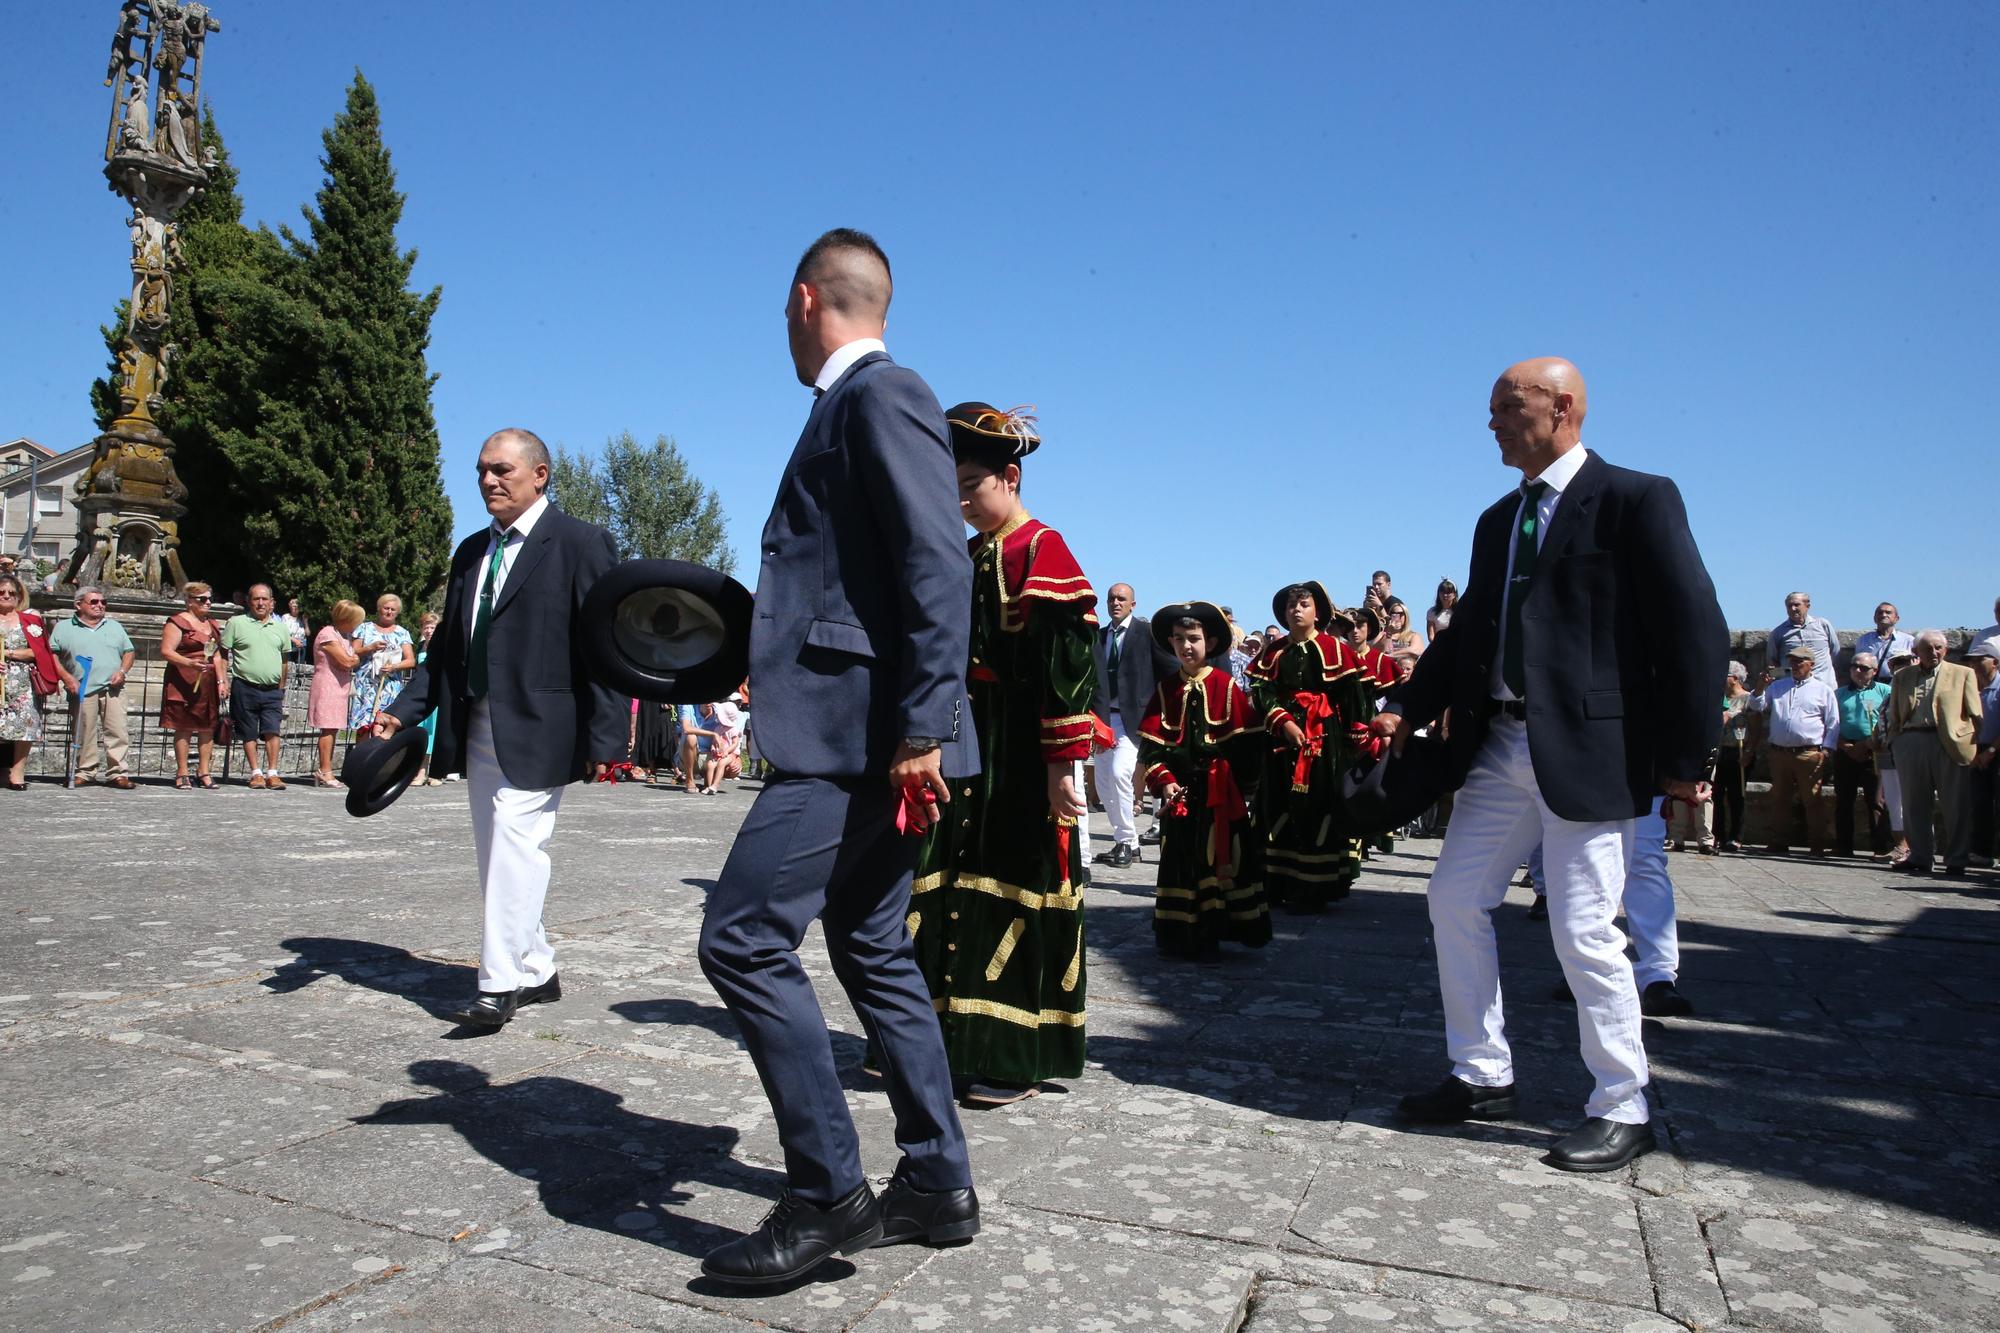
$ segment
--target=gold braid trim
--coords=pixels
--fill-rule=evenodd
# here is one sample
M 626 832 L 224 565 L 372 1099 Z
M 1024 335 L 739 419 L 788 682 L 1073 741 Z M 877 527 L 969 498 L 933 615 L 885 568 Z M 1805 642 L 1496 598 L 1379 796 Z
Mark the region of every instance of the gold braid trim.
M 954 886 L 961 890 L 984 893 L 1010 900 L 1030 910 L 1049 908 L 1061 910 L 1080 910 L 1083 902 L 1081 893 L 1041 893 L 986 877 L 974 876 L 960 876 Z
M 985 969 L 985 979 L 990 982 L 997 981 L 1026 928 L 1026 920 L 1016 918 L 1004 933 Z
M 1074 992 L 1080 980 L 1084 963 L 1084 958 L 1082 932 L 1079 930 L 1076 950 L 1061 980 L 1061 988 L 1066 992 Z
M 986 1000 L 953 997 L 946 1001 L 934 1001 L 934 1008 L 957 1014 L 967 1014 L 995 1019 L 1030 1028 L 1042 1026 L 1085 1027 L 1086 1016 L 1083 1011 L 1071 1012 L 1053 1009 L 1030 1010 Z
M 919 878 L 913 881 L 911 892 L 913 897 L 924 893 L 933 891 L 943 886 L 946 872 L 940 871 Z
M 907 932 L 914 941 L 921 923 L 921 912 L 913 911 L 907 915 L 905 922 Z

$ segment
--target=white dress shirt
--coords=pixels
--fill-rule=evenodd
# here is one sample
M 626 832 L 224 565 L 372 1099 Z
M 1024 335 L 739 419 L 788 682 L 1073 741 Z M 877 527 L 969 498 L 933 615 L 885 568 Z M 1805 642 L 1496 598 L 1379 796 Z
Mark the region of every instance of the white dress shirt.
M 1538 477 L 1524 479 L 1523 484 L 1539 480 L 1548 486 L 1538 500 L 1536 533 L 1537 551 L 1545 544 L 1551 520 L 1564 490 L 1570 485 L 1589 456 L 1587 449 L 1579 444 L 1554 460 Z M 1503 680 L 1507 626 L 1506 602 L 1503 598 L 1492 665 L 1489 672 L 1489 693 L 1495 700 L 1512 701 L 1519 698 Z M 1511 597 L 1515 538 L 1523 517 L 1521 507 L 1527 501 L 1524 494 L 1517 504 L 1514 521 L 1509 530 L 1506 579 L 1502 586 L 1506 597 Z
M 1839 733 L 1840 713 L 1836 691 L 1815 675 L 1802 682 L 1787 677 L 1774 682 L 1761 694 L 1753 694 L 1746 705 L 1753 710 L 1767 713 L 1769 720 L 1768 740 L 1771 745 L 1788 748 L 1835 748 Z
M 549 506 L 548 496 L 544 493 L 511 525 L 512 537 L 503 539 L 497 520 L 489 529 L 489 540 L 476 571 L 475 582 L 471 589 L 472 599 L 472 612 L 468 620 L 468 640 L 478 617 L 478 609 L 490 566 L 495 543 L 505 540 L 505 549 L 495 581 L 493 595 L 496 603 L 512 568 L 529 535 Z
M 821 394 L 832 387 L 859 359 L 873 352 L 886 352 L 886 346 L 880 338 L 863 338 L 844 344 L 832 353 L 822 367 L 814 383 L 815 390 Z

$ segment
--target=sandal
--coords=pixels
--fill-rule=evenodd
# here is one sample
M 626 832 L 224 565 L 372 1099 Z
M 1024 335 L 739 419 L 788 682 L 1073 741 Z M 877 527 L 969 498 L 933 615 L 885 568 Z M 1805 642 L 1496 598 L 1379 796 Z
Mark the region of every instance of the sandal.
M 183 773 L 176 776 L 174 783 L 174 788 L 182 790 L 192 790 L 192 783 L 187 775 Z
M 206 773 L 198 774 L 198 785 L 200 789 L 210 791 L 217 790 L 217 785 L 212 776 Z
M 345 784 L 332 774 L 324 774 L 314 773 L 313 778 L 314 787 L 337 789 L 345 789 Z

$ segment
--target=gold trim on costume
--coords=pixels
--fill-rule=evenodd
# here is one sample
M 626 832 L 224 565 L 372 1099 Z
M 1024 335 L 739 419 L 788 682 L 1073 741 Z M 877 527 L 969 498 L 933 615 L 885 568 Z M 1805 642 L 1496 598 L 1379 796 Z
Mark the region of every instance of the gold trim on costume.
M 1082 894 L 1056 892 L 1045 894 L 983 876 L 960 876 L 955 885 L 958 889 L 988 894 L 1010 900 L 1030 910 L 1038 910 L 1047 907 L 1063 910 L 1081 910 Z
M 956 1014 L 968 1014 L 992 1018 L 1026 1027 L 1052 1026 L 1085 1027 L 1086 1014 L 1082 1011 L 1074 1012 L 1052 1009 L 1029 1010 L 986 1000 L 953 997 L 948 1000 L 949 1011 Z
M 1079 928 L 1076 950 L 1060 982 L 1063 992 L 1074 992 L 1080 980 L 1084 961 L 1082 932 Z
M 1017 918 L 1006 928 L 985 970 L 985 979 L 990 982 L 997 981 L 1026 928 L 1026 920 Z
M 921 923 L 922 915 L 919 911 L 911 911 L 906 918 L 905 925 L 908 934 L 914 941 Z

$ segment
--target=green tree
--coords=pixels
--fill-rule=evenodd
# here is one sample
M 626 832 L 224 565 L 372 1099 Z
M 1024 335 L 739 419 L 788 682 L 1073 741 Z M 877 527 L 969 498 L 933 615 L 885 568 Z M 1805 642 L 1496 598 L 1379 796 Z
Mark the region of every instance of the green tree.
M 582 453 L 572 455 L 559 444 L 552 460 L 549 488 L 551 502 L 566 513 L 583 521 L 610 528 L 614 519 L 604 476 L 595 457 Z

